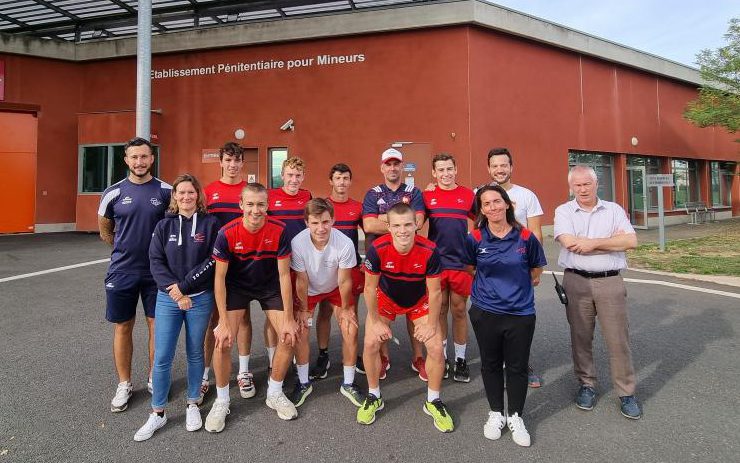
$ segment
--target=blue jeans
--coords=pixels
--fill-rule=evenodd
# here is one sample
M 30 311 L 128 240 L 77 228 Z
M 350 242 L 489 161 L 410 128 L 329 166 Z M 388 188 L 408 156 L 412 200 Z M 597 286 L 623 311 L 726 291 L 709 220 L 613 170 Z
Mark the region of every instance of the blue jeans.
M 213 291 L 207 291 L 199 295 L 192 297 L 192 308 L 188 310 L 181 310 L 175 301 L 171 299 L 167 293 L 158 290 L 155 313 L 155 353 L 152 380 L 153 384 L 152 409 L 163 409 L 167 403 L 171 382 L 171 371 L 177 343 L 183 322 L 185 326 L 187 361 L 187 399 L 189 403 L 193 403 L 199 399 L 201 381 L 204 368 L 204 339 L 214 305 Z

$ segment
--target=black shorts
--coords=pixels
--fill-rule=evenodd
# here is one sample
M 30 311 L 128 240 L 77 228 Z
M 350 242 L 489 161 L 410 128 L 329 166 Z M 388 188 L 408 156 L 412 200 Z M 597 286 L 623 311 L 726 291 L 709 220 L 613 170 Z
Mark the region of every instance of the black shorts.
M 129 321 L 135 317 L 139 298 L 141 298 L 145 315 L 150 318 L 154 318 L 157 294 L 158 289 L 152 275 L 142 275 L 119 273 L 110 273 L 105 276 L 104 284 L 106 292 L 106 318 L 109 322 L 118 323 Z
M 274 310 L 283 311 L 283 303 L 281 293 L 279 292 L 259 294 L 252 293 L 242 289 L 232 287 L 227 289 L 226 305 L 227 311 L 249 309 L 251 301 L 256 300 L 260 305 L 263 310 Z

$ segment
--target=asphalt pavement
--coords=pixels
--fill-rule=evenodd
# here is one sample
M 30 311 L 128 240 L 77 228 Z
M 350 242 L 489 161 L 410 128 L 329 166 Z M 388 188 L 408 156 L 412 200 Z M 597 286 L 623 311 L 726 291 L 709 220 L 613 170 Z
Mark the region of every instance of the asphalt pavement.
M 422 410 L 426 387 L 411 370 L 408 341 L 402 321 L 393 326 L 402 346 L 391 345 L 391 370 L 381 386 L 387 404 L 371 427 L 355 423 L 355 408 L 337 391 L 341 380 L 339 335 L 335 327 L 330 345 L 332 365 L 329 377 L 316 383 L 297 420 L 285 423 L 264 405 L 268 364 L 260 333 L 264 318 L 259 309 L 252 310 L 255 327 L 252 363 L 259 394 L 244 401 L 232 381 L 231 410 L 225 431 L 219 434 L 185 431 L 185 361 L 182 340 L 176 354 L 168 424 L 147 442 L 133 442 L 134 432 L 146 421 L 150 400 L 146 388 L 146 329 L 142 319 L 135 328 L 134 376 L 135 392 L 128 411 L 113 415 L 108 406 L 116 385 L 111 352 L 112 328 L 104 318 L 103 278 L 107 264 L 101 263 L 9 281 L 3 278 L 107 258 L 109 251 L 96 235 L 73 234 L 0 236 L 0 384 L 0 462 L 33 461 L 286 461 L 334 462 L 343 461 L 532 461 L 565 462 L 623 461 L 637 462 L 738 461 L 740 425 L 738 346 L 740 327 L 740 298 L 642 282 L 628 283 L 633 354 L 644 415 L 639 422 L 622 418 L 609 378 L 607 352 L 598 333 L 593 346 L 600 382 L 598 404 L 592 412 L 579 411 L 572 403 L 578 385 L 572 373 L 569 333 L 563 307 L 558 303 L 549 274 L 536 291 L 537 329 L 532 349 L 532 365 L 544 378 L 544 387 L 529 392 L 524 417 L 533 441 L 532 448 L 516 447 L 507 430 L 499 441 L 488 441 L 481 435 L 488 409 L 480 376 L 478 351 L 472 333 L 468 353 L 473 379 L 468 385 L 445 380 L 441 396 L 454 414 L 457 429 L 451 434 L 438 433 Z M 740 288 L 629 272 L 629 278 L 660 280 L 739 294 Z M 203 410 L 204 419 L 214 397 L 210 392 Z M 550 268 L 554 270 L 554 250 L 548 247 Z M 365 388 L 364 376 L 357 380 Z

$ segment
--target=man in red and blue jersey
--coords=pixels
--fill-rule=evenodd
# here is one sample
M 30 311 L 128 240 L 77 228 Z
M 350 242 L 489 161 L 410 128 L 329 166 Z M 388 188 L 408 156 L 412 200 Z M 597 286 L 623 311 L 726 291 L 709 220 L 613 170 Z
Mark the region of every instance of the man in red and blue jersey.
M 234 220 L 243 216 L 243 212 L 239 206 L 242 191 L 247 183 L 242 176 L 244 150 L 237 142 L 227 142 L 219 150 L 219 160 L 222 173 L 221 178 L 205 186 L 206 205 L 208 213 L 216 217 L 221 227 Z M 249 369 L 249 363 L 251 351 L 252 329 L 249 311 L 245 311 L 245 317 L 240 323 L 237 345 L 239 356 L 239 371 L 237 378 L 241 396 L 245 398 L 252 398 L 256 393 L 253 376 Z M 201 389 L 202 394 L 206 394 L 209 388 L 209 373 L 214 344 L 213 330 L 218 324 L 218 311 L 213 311 L 210 327 L 206 332 L 205 349 L 205 357 L 206 367 L 203 374 Z
M 389 233 L 375 240 L 367 250 L 365 263 L 366 275 L 364 294 L 367 307 L 364 342 L 364 357 L 368 386 L 368 394 L 357 413 L 357 422 L 368 425 L 374 423 L 376 412 L 384 407 L 379 384 L 381 369 L 380 346 L 393 337 L 390 326 L 397 315 L 406 315 L 414 325 L 413 337 L 422 344 L 427 348 L 426 370 L 429 376 L 426 400 L 422 410 L 432 417 L 436 428 L 443 432 L 451 432 L 454 428 L 454 423 L 445 404 L 439 399 L 444 367 L 444 357 L 442 351 L 442 337 L 439 329 L 440 299 L 440 256 L 434 243 L 416 234 L 417 226 L 414 210 L 407 204 L 400 202 L 387 211 Z
M 303 182 L 305 178 L 305 163 L 300 157 L 291 157 L 283 161 L 281 175 L 283 186 L 279 188 L 273 188 L 268 191 L 268 216 L 284 223 L 288 241 L 289 242 L 300 232 L 306 228 L 304 217 L 305 204 L 313 197 L 309 191 L 301 188 Z
M 244 212 L 243 217 L 230 222 L 219 231 L 212 254 L 216 262 L 214 286 L 214 293 L 220 321 L 214 332 L 215 348 L 213 358 L 217 397 L 206 420 L 205 427 L 208 432 L 219 432 L 223 430 L 226 416 L 229 412 L 229 381 L 231 369 L 231 346 L 238 335 L 239 323 L 254 299 L 260 304 L 270 324 L 279 330 L 279 341 L 268 385 L 266 404 L 276 411 L 280 419 L 289 420 L 297 417 L 297 410 L 283 392 L 282 384 L 293 355 L 293 347 L 299 334 L 299 328 L 293 316 L 293 305 L 290 275 L 290 248 L 283 223 L 267 218 L 267 191 L 260 183 L 250 183 L 243 189 L 240 205 Z
M 461 382 L 470 382 L 470 374 L 466 359 L 466 349 L 468 333 L 467 299 L 470 295 L 473 277 L 465 269 L 466 265 L 463 263 L 465 240 L 469 228 L 467 219 L 473 219 L 474 195 L 472 190 L 456 183 L 457 168 L 454 157 L 446 153 L 435 155 L 432 161 L 432 174 L 436 181 L 434 188 L 423 191 L 423 197 L 429 222 L 428 238 L 436 244 L 440 255 L 442 271 L 441 282 L 442 299 L 441 310 L 441 322 L 443 345 L 446 359 L 446 353 L 448 331 L 447 314 L 452 309 L 452 325 L 455 360 L 453 372 L 453 380 Z M 445 365 L 445 378 L 449 374 Z
M 402 152 L 390 147 L 381 154 L 380 170 L 384 177 L 384 182 L 371 188 L 366 194 L 363 201 L 363 227 L 365 234 L 365 250 L 369 249 L 375 239 L 380 236 L 388 233 L 387 211 L 398 202 L 408 204 L 414 210 L 417 229 L 422 228 L 424 221 L 424 206 L 421 191 L 412 185 L 406 185 L 403 181 L 404 166 Z M 424 361 L 420 344 L 414 341 L 413 334 L 413 325 L 407 317 L 407 330 L 412 343 L 413 357 L 411 366 L 423 381 L 427 381 L 427 374 L 424 368 Z M 390 368 L 387 346 L 385 344 L 381 351 L 381 359 L 386 369 Z M 381 378 L 385 378 L 385 372 L 381 372 Z
M 329 175 L 329 183 L 331 187 L 331 193 L 327 199 L 334 207 L 335 220 L 334 227 L 351 239 L 355 249 L 355 254 L 358 265 L 352 269 L 352 289 L 353 305 L 356 315 L 358 299 L 364 288 L 364 278 L 359 251 L 359 230 L 362 226 L 362 204 L 348 196 L 352 181 L 352 172 L 349 166 L 341 162 L 331 167 Z M 319 310 L 316 319 L 316 334 L 319 353 L 315 364 L 310 371 L 311 380 L 320 379 L 327 377 L 330 364 L 328 351 L 331 329 L 331 318 L 334 312 L 331 304 L 322 301 L 319 305 Z M 361 356 L 357 356 L 356 371 L 365 374 Z
M 170 202 L 172 186 L 152 176 L 151 170 L 155 160 L 151 143 L 147 140 L 136 137 L 124 146 L 124 160 L 129 170 L 128 177 L 112 185 L 103 192 L 98 212 L 98 220 L 101 239 L 113 247 L 110 264 L 105 278 L 106 300 L 106 319 L 114 325 L 113 354 L 119 381 L 115 395 L 111 402 L 111 412 L 120 412 L 126 410 L 133 388 L 131 381 L 131 366 L 133 347 L 132 337 L 138 300 L 141 298 L 149 330 L 149 375 L 148 388 L 151 393 L 151 372 L 154 350 L 154 319 L 157 291 L 157 287 L 151 273 L 148 250 L 152 234 L 157 223 L 163 218 Z
M 301 188 L 305 177 L 305 163 L 300 157 L 291 157 L 282 162 L 281 173 L 282 187 L 268 189 L 268 209 L 267 214 L 273 219 L 281 221 L 285 227 L 287 241 L 289 244 L 297 234 L 306 228 L 304 217 L 305 206 L 312 197 L 309 191 Z M 266 345 L 271 366 L 277 340 L 274 327 L 265 324 L 264 332 Z M 295 289 L 295 276 L 292 272 L 293 289 Z

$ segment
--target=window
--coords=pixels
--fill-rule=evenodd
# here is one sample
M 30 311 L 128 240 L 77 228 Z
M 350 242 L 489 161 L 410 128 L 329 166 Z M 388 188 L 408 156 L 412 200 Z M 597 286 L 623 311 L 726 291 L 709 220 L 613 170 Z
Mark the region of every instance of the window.
M 719 162 L 715 161 L 711 163 L 711 190 L 712 206 L 732 206 L 731 197 L 732 183 L 736 167 L 736 163 L 732 162 Z
M 673 198 L 673 204 L 675 209 L 683 208 L 687 203 L 698 202 L 700 197 L 699 194 L 699 180 L 697 166 L 697 162 L 694 160 L 673 159 L 672 162 L 672 173 L 674 177 Z
M 79 193 L 101 193 L 109 186 L 125 178 L 128 173 L 128 167 L 124 161 L 124 143 L 115 145 L 96 145 L 80 146 L 80 152 Z M 154 146 L 155 161 L 152 170 L 152 175 L 157 175 L 159 160 L 159 146 Z
M 288 156 L 287 148 L 269 148 L 269 164 L 270 168 L 269 179 L 270 183 L 269 188 L 279 188 L 283 186 L 283 182 L 281 177 L 282 165 Z
M 655 157 L 637 156 L 629 156 L 627 160 L 627 164 L 629 167 L 636 166 L 645 166 L 645 175 L 657 174 L 661 174 L 660 165 L 660 158 Z M 658 199 L 657 201 L 658 193 L 657 188 L 647 188 L 647 205 L 648 209 L 657 210 L 658 206 Z
M 609 201 L 613 201 L 614 193 L 613 185 L 612 156 L 607 154 L 579 152 L 569 152 L 569 168 L 579 165 L 586 165 L 592 167 L 596 172 L 598 180 L 598 189 L 597 194 L 600 199 Z

